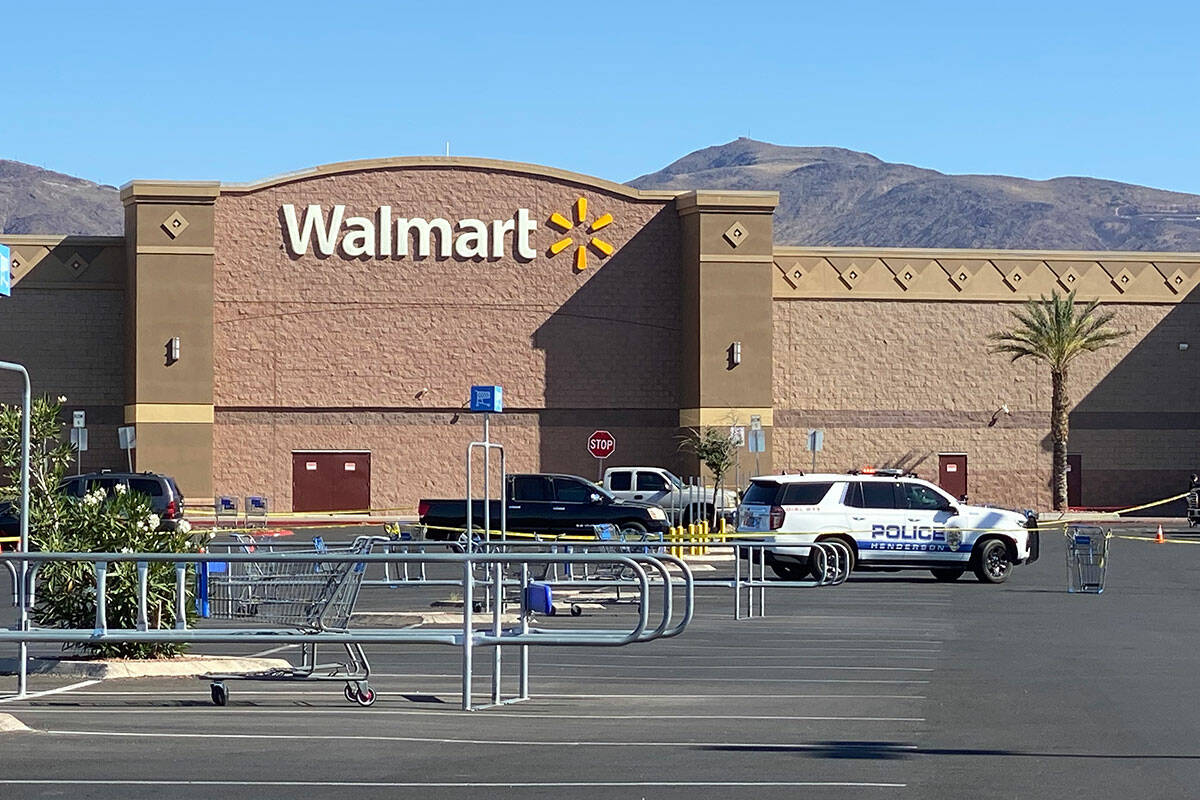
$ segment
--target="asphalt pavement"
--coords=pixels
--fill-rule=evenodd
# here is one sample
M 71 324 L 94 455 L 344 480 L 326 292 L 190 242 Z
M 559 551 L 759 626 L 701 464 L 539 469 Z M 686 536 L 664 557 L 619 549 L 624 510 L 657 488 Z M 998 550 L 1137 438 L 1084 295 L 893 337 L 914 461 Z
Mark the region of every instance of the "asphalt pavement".
M 460 712 L 459 650 L 435 646 L 370 648 L 378 700 L 371 709 L 349 705 L 337 683 L 232 683 L 228 707 L 211 706 L 208 683 L 188 678 L 92 682 L 34 676 L 32 700 L 11 700 L 16 679 L 0 676 L 0 712 L 11 714 L 37 732 L 2 734 L 1 797 L 241 798 L 312 797 L 545 798 L 825 797 L 844 798 L 1191 797 L 1200 783 L 1200 690 L 1193 679 L 1200 639 L 1200 541 L 1178 520 L 1166 524 L 1167 544 L 1153 544 L 1154 526 L 1122 525 L 1112 541 L 1103 595 L 1069 595 L 1063 537 L 1045 534 L 1040 561 L 1016 569 L 1008 584 L 986 587 L 967 575 L 954 584 L 939 583 L 926 573 L 857 573 L 846 585 L 819 589 L 771 588 L 764 617 L 734 621 L 731 589 L 702 588 L 694 624 L 677 639 L 621 648 L 540 648 L 532 652 L 532 700 L 481 712 Z M 444 592 L 366 587 L 358 605 L 364 613 L 410 612 Z M 589 606 L 575 624 L 612 626 L 629 620 L 628 605 Z M 488 692 L 487 658 L 480 654 L 479 698 Z M 718 563 L 696 572 L 701 579 L 723 573 L 732 566 Z M 266 646 L 221 651 L 280 654 Z

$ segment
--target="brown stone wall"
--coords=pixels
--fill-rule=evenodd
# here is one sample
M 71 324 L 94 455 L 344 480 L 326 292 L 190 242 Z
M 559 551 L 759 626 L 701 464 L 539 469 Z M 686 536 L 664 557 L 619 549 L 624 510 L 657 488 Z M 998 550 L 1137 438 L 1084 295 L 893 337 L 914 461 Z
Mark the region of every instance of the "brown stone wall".
M 804 447 L 807 428 L 825 429 L 824 450 L 818 455 L 818 469 L 841 470 L 871 465 L 906 467 L 936 482 L 939 452 L 967 452 L 971 500 L 1005 505 L 1047 508 L 1050 504 L 1049 375 L 1043 366 L 988 354 L 986 334 L 1008 326 L 1014 303 L 802 300 L 776 300 L 774 308 L 775 348 L 775 466 L 810 470 L 811 456 Z M 1200 429 L 1197 419 L 1200 377 L 1192 352 L 1177 349 L 1200 329 L 1200 305 L 1108 304 L 1118 314 L 1116 324 L 1132 332 L 1118 347 L 1081 357 L 1068 378 L 1073 407 L 1070 452 L 1083 455 L 1083 505 L 1116 506 L 1143 502 L 1177 493 L 1195 455 Z M 1012 413 L 988 425 L 995 411 L 1006 403 Z
M 23 364 L 29 371 L 33 395 L 66 396 L 64 422 L 70 426 L 70 411 L 85 410 L 90 449 L 82 457 L 83 471 L 125 467 L 125 453 L 118 448 L 116 428 L 123 423 L 124 325 L 124 248 L 80 237 L 78 245 L 71 237 L 57 241 L 46 237 L 9 236 L 3 240 L 13 247 L 15 284 L 11 298 L 0 298 L 0 359 Z M 16 374 L 0 372 L 0 403 L 20 404 L 22 383 Z
M 464 413 L 451 425 L 472 384 L 502 384 L 509 412 L 496 422 L 495 437 L 507 445 L 510 470 L 594 468 L 594 461 L 578 459 L 591 426 L 628 431 L 618 437 L 619 452 L 629 453 L 637 439 L 668 440 L 657 420 L 645 426 L 643 411 L 677 410 L 679 378 L 678 221 L 669 201 L 638 200 L 571 181 L 499 170 L 432 167 L 377 169 L 318 176 L 244 192 L 225 191 L 217 200 L 215 221 L 214 482 L 217 492 L 265 492 L 279 509 L 290 506 L 290 451 L 301 449 L 371 449 L 373 504 L 412 506 L 419 497 L 461 492 L 466 442 L 479 436 L 479 421 Z M 347 215 L 372 216 L 380 204 L 390 205 L 394 217 L 510 219 L 518 208 L 528 208 L 539 227 L 531 237 L 539 255 L 527 263 L 514 258 L 510 235 L 503 259 L 375 258 L 296 256 L 287 251 L 280 207 L 345 204 Z M 609 212 L 615 220 L 598 235 L 618 248 L 606 259 L 591 249 L 587 270 L 573 269 L 574 247 L 551 257 L 548 246 L 566 234 L 585 244 L 589 238 L 581 226 L 564 235 L 547 223 L 552 211 L 569 217 L 579 196 L 587 197 L 589 221 Z M 561 415 L 538 425 L 545 408 Z

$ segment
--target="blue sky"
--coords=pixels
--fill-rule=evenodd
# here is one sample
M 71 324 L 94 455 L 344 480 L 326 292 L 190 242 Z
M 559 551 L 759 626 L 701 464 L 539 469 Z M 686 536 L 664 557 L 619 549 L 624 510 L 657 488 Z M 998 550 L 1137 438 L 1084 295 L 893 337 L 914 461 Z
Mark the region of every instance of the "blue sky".
M 1035 178 L 1086 175 L 1200 193 L 1197 148 L 1200 9 L 1182 2 L 1098 3 L 745 2 L 367 3 L 350 2 L 46 3 L 5 4 L 0 156 L 115 185 L 134 178 L 250 180 L 343 159 L 441 153 L 449 140 L 452 154 L 530 161 L 622 181 L 660 168 L 688 152 L 746 135 L 779 144 L 840 146 L 947 172 L 1002 173 Z

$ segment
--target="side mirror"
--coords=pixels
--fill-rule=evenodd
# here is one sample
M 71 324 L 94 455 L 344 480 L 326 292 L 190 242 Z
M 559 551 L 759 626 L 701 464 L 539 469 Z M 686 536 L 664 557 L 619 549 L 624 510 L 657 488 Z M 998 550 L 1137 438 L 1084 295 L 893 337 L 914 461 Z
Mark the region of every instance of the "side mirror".
M 956 515 L 960 513 L 960 509 L 958 507 L 951 505 L 946 505 L 939 508 L 938 511 L 942 511 L 950 513 Z

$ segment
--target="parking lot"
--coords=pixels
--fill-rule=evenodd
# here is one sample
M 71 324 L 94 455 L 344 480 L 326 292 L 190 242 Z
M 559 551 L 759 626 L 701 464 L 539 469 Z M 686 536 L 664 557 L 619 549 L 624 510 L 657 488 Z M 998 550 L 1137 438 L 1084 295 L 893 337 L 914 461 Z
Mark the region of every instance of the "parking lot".
M 703 589 L 693 625 L 678 639 L 621 648 L 542 648 L 532 650 L 532 701 L 480 712 L 460 712 L 459 650 L 427 646 L 370 649 L 379 701 L 368 710 L 347 704 L 337 683 L 232 683 L 229 707 L 211 706 L 207 683 L 190 678 L 93 682 L 33 676 L 30 689 L 48 693 L 25 701 L 0 700 L 0 709 L 39 732 L 4 734 L 0 792 L 5 797 L 232 797 L 356 796 L 665 798 L 706 797 L 1165 797 L 1191 796 L 1200 780 L 1196 680 L 1200 546 L 1114 539 L 1104 595 L 1067 595 L 1063 541 L 1045 534 L 1042 558 L 997 588 L 966 577 L 953 584 L 936 583 L 927 572 L 857 574 L 845 585 L 821 589 L 772 589 L 765 618 L 733 621 L 731 590 Z M 405 594 L 374 587 L 363 590 L 360 611 L 395 612 Z M 592 623 L 627 611 L 587 609 Z M 1144 537 L 1153 531 L 1128 524 L 1116 532 Z M 0 693 L 13 693 L 16 678 L 0 677 Z M 1186 540 L 1187 527 L 1177 524 L 1167 536 Z

